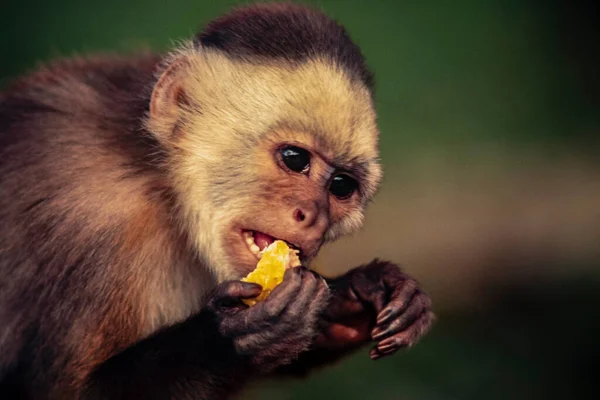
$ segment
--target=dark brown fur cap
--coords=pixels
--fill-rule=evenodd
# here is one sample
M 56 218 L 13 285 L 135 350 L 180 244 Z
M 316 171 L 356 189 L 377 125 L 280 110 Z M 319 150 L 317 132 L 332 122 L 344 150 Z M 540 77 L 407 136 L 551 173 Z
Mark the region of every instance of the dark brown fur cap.
M 200 33 L 195 38 L 195 44 L 210 48 L 216 48 L 227 53 L 231 57 L 237 57 L 250 60 L 257 57 L 277 58 L 292 62 L 302 61 L 320 56 L 327 56 L 348 72 L 352 77 L 360 80 L 371 90 L 374 83 L 373 75 L 367 66 L 359 48 L 350 38 L 344 28 L 321 12 L 301 5 L 286 3 L 271 3 L 254 5 L 238 8 L 226 15 L 214 20 Z

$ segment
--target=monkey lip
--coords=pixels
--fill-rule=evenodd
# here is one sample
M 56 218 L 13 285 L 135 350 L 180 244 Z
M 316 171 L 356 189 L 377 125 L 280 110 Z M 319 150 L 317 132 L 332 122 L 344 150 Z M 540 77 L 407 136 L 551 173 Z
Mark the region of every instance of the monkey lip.
M 283 239 L 276 238 L 262 232 L 250 230 L 242 230 L 242 236 L 247 245 L 249 250 L 258 258 L 260 258 L 262 251 L 272 243 L 276 240 L 282 240 L 286 242 L 290 248 L 297 250 L 302 254 L 302 250 L 297 246 Z

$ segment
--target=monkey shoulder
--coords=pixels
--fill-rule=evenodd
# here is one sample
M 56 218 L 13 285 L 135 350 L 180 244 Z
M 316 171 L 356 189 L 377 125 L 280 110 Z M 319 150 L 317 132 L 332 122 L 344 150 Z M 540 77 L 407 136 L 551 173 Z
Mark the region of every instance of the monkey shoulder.
M 60 59 L 49 62 L 28 73 L 14 79 L 0 94 L 0 134 L 6 135 L 12 126 L 18 125 L 21 131 L 26 127 L 43 119 L 43 126 L 48 129 L 64 120 L 77 124 L 85 118 L 89 122 L 103 118 L 109 121 L 118 122 L 119 117 L 129 116 L 133 113 L 142 116 L 149 96 L 155 72 L 160 61 L 160 56 L 153 54 L 141 54 L 132 56 L 103 55 Z

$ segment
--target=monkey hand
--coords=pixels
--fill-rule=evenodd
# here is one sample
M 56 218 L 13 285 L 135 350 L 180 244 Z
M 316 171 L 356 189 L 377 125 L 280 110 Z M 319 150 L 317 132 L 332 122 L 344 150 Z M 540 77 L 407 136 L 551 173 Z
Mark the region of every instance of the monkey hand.
M 251 362 L 252 366 L 262 373 L 267 373 L 280 366 L 291 363 L 301 353 L 309 349 L 318 332 L 317 325 L 319 315 L 326 306 L 329 295 L 329 290 L 324 280 L 314 273 L 302 267 L 288 269 L 281 284 L 275 288 L 267 299 L 251 307 L 245 306 L 239 299 L 256 297 L 260 292 L 260 286 L 256 284 L 236 281 L 225 282 L 219 286 L 207 305 L 216 315 L 219 327 L 220 334 L 231 339 L 238 354 Z
M 434 320 L 429 296 L 420 290 L 416 281 L 402 272 L 397 265 L 384 261 L 374 260 L 373 262 L 350 271 L 330 284 L 333 294 L 328 307 L 324 314 L 325 326 L 316 343 L 318 347 L 343 350 L 357 347 L 371 340 L 378 342 L 369 354 L 373 360 L 395 353 L 399 349 L 412 346 L 428 331 Z

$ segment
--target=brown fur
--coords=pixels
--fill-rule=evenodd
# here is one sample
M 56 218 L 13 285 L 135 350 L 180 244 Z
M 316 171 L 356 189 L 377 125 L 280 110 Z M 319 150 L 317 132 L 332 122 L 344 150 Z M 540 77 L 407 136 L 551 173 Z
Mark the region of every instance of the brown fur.
M 353 80 L 358 80 L 371 89 L 373 88 L 373 75 L 369 70 L 358 46 L 352 42 L 344 28 L 323 14 L 306 7 L 289 3 L 274 3 L 272 4 L 258 4 L 237 9 L 228 14 L 209 23 L 205 30 L 195 37 L 195 43 L 205 48 L 214 48 L 226 53 L 230 57 L 256 63 L 276 60 L 283 61 L 289 64 L 327 57 L 338 67 L 344 69 Z
M 200 39 L 165 56 L 105 57 L 61 61 L 17 80 L 0 98 L 0 324 L 0 391 L 41 398 L 73 396 L 94 367 L 162 327 L 173 325 L 200 310 L 209 291 L 220 281 L 243 276 L 256 262 L 231 232 L 239 224 L 259 224 L 286 236 L 290 230 L 285 225 L 295 208 L 314 201 L 321 215 L 309 232 L 289 234 L 309 250 L 305 260 L 311 260 L 323 242 L 354 231 L 362 224 L 364 206 L 372 197 L 382 174 L 378 163 L 377 132 L 371 94 L 371 78 L 358 51 L 341 28 L 316 13 L 290 6 L 273 6 L 276 16 L 302 15 L 286 32 L 289 36 L 312 20 L 317 35 L 332 35 L 340 41 L 324 41 L 311 52 L 297 46 L 286 56 L 279 47 L 267 50 L 225 40 L 220 35 L 229 30 L 226 19 L 212 25 Z M 282 172 L 272 157 L 281 143 L 296 143 L 315 153 L 311 177 L 292 177 Z M 322 193 L 335 169 L 352 173 L 360 183 L 359 193 L 348 201 L 333 200 Z M 234 30 L 255 28 L 257 8 Z M 243 57 L 231 56 L 243 46 Z M 233 258 L 232 249 L 247 258 Z

